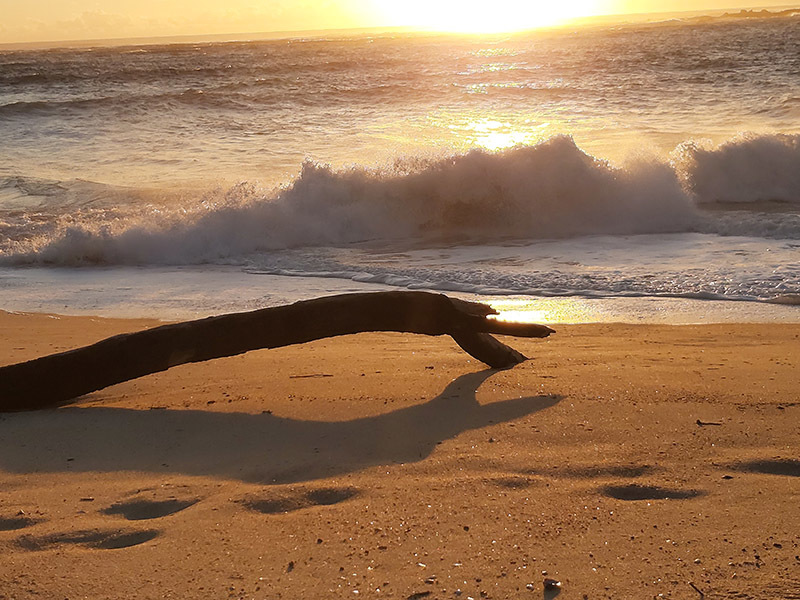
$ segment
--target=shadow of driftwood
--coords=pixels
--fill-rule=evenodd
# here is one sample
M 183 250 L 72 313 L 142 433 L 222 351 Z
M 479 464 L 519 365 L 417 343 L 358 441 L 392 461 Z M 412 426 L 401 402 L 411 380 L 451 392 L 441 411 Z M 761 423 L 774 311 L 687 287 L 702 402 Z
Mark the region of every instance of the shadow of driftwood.
M 491 424 L 513 420 L 554 405 L 561 398 L 549 396 L 528 397 L 480 405 L 476 399 L 477 388 L 496 371 L 486 370 L 457 377 L 439 396 L 423 404 L 375 416 L 340 422 L 304 421 L 263 414 L 229 413 L 177 410 L 144 411 L 114 408 L 65 408 L 48 411 L 4 415 L 0 425 L 0 467 L 17 473 L 73 471 L 143 471 L 215 476 L 265 484 L 299 482 L 346 473 L 381 464 L 418 461 L 428 456 L 437 444 L 462 432 Z

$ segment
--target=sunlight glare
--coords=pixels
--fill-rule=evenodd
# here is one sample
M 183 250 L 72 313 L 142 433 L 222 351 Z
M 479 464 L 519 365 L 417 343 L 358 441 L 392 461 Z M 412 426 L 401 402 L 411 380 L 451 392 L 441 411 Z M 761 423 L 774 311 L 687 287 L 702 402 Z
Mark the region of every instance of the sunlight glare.
M 529 132 L 514 130 L 510 124 L 488 119 L 470 122 L 465 129 L 474 131 L 473 143 L 490 151 L 495 151 L 520 145 L 529 144 L 533 143 L 535 140 L 534 136 Z
M 444 32 L 461 33 L 493 33 L 519 31 L 558 25 L 571 19 L 593 15 L 598 9 L 598 0 L 576 0 L 564 2 L 531 2 L 531 0 L 494 0 L 490 2 L 478 0 L 374 0 L 380 10 L 394 26 L 410 26 Z
M 499 314 L 489 317 L 502 321 L 525 323 L 558 324 L 578 323 L 607 321 L 609 316 L 604 314 L 603 306 L 595 304 L 589 300 L 575 297 L 528 298 L 516 297 L 494 297 L 487 301 Z

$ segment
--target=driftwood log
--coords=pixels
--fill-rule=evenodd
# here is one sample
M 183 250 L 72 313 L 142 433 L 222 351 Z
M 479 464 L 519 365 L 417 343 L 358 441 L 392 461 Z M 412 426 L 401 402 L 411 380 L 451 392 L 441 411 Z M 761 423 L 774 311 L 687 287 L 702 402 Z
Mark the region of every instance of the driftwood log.
M 335 336 L 372 331 L 404 332 L 431 335 L 450 335 L 462 349 L 477 359 L 494 368 L 506 368 L 527 360 L 523 355 L 492 337 L 490 333 L 527 337 L 545 337 L 554 331 L 543 325 L 505 322 L 486 318 L 497 312 L 487 305 L 454 299 L 435 293 L 399 291 L 337 295 L 244 313 L 235 313 L 161 326 L 139 332 L 117 335 L 88 346 L 0 368 L 0 411 L 32 410 L 55 406 L 102 388 L 182 364 L 241 354 L 255 349 L 280 347 Z

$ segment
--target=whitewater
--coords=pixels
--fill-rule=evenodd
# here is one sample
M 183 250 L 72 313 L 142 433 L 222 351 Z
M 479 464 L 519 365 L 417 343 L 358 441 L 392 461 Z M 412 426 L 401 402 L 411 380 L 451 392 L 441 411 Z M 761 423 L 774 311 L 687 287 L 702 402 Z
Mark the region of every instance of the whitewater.
M 0 52 L 0 309 L 174 318 L 268 306 L 328 293 L 404 288 L 438 290 L 493 302 L 504 310 L 550 320 L 646 320 L 650 321 L 797 320 L 800 302 L 800 32 L 796 18 L 700 19 L 483 37 L 410 34 Z

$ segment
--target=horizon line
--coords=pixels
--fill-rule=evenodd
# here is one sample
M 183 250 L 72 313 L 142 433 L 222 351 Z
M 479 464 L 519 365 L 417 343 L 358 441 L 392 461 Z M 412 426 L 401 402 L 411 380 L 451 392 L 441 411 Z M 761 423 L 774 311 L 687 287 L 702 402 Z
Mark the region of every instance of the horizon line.
M 789 10 L 800 10 L 800 5 L 786 4 L 782 5 L 758 6 L 749 9 L 735 8 L 703 10 L 615 13 L 572 18 L 560 24 L 515 31 L 491 33 L 461 33 L 445 32 L 414 26 L 371 26 L 348 28 L 278 30 L 274 31 L 163 35 L 159 36 L 145 36 L 51 40 L 20 42 L 0 42 L 0 51 L 75 48 L 142 46 L 201 43 L 225 43 L 288 40 L 300 38 L 321 39 L 327 36 L 337 36 L 398 33 L 405 34 L 493 37 L 500 35 L 517 35 L 537 31 L 550 31 L 575 26 L 598 26 L 618 24 L 646 24 L 650 18 L 685 16 L 716 18 L 746 12 L 760 12 L 778 9 Z

